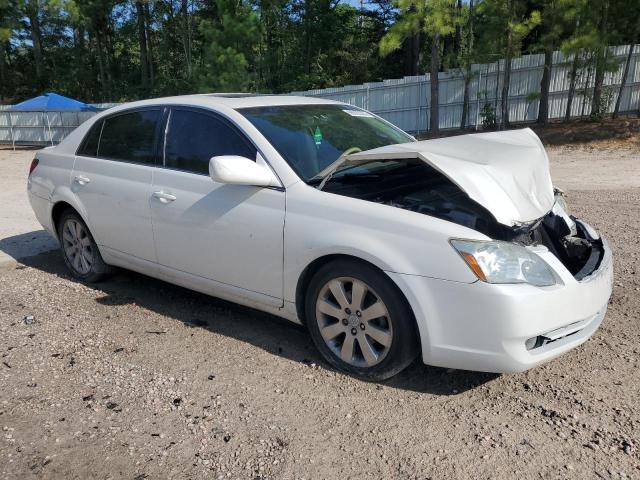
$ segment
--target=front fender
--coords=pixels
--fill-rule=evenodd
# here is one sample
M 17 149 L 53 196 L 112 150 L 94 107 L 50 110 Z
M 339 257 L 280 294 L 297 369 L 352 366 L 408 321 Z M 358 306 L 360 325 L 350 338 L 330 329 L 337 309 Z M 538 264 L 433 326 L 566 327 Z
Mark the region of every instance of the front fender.
M 340 254 L 352 256 L 368 262 L 384 271 L 468 283 L 474 282 L 476 277 L 449 243 L 449 238 L 487 239 L 485 235 L 466 227 L 422 214 L 390 206 L 319 191 L 304 184 L 287 189 L 287 208 L 285 225 L 284 280 L 285 301 L 294 301 L 298 282 L 302 274 L 311 263 L 324 256 Z

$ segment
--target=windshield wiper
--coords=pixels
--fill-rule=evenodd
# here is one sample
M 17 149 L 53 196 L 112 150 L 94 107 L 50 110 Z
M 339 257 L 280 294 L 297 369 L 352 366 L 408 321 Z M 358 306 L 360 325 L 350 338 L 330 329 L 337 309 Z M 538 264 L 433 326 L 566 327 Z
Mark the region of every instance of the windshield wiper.
M 348 162 L 349 162 L 349 155 L 353 153 L 361 152 L 361 149 L 357 147 L 353 147 L 346 150 L 333 162 L 326 167 L 313 177 L 309 181 L 313 181 L 319 178 L 321 181 L 317 188 L 321 191 L 324 187 L 324 186 L 331 178 L 335 172 L 345 170 L 343 169 L 339 169 L 340 166 Z M 369 163 L 369 161 L 365 161 L 364 163 Z M 352 168 L 351 166 L 346 168 Z
M 319 184 L 316 188 L 321 191 L 322 191 L 326 183 L 332 178 L 334 174 L 338 169 L 337 168 L 332 170 L 323 177 L 321 177 L 321 180 Z
M 311 179 L 307 183 L 314 186 L 317 185 L 316 188 L 322 191 L 325 185 L 319 185 L 323 183 L 326 184 L 330 179 L 332 182 L 343 183 L 353 183 L 357 180 L 362 180 L 362 181 L 374 179 L 378 179 L 383 176 L 379 173 L 366 172 L 360 173 L 351 173 L 341 174 L 335 177 L 333 173 L 341 173 L 346 170 L 351 170 L 353 166 L 344 169 L 340 169 L 336 172 L 332 173 L 326 177 Z

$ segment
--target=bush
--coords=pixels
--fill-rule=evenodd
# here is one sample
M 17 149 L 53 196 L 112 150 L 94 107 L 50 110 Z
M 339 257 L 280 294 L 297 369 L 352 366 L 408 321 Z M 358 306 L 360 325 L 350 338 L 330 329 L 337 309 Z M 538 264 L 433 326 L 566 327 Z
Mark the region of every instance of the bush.
M 495 108 L 492 104 L 487 102 L 483 106 L 480 112 L 480 116 L 482 120 L 482 125 L 483 129 L 495 129 L 497 125 L 497 121 Z

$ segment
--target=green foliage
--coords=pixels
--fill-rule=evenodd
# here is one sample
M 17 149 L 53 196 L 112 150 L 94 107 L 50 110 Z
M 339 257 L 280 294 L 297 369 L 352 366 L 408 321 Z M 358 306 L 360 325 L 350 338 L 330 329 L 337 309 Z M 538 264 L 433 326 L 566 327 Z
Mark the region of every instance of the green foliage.
M 200 28 L 204 43 L 202 58 L 202 63 L 198 69 L 198 84 L 200 91 L 207 92 L 217 91 L 221 92 L 246 91 L 255 86 L 255 81 L 249 71 L 249 61 L 259 40 L 260 32 L 260 24 L 257 16 L 248 5 L 232 0 L 215 0 L 218 21 L 205 20 L 201 23 Z
M 396 50 L 400 49 L 406 39 L 420 32 L 432 36 L 436 34 L 443 36 L 451 35 L 461 20 L 456 14 L 454 1 L 446 0 L 419 1 L 415 0 L 397 0 L 396 5 L 400 12 L 399 17 L 382 39 L 379 46 L 379 51 L 382 56 L 386 56 Z
M 543 51 L 547 45 L 559 46 L 568 54 L 578 53 L 580 76 L 619 69 L 619 62 L 606 52 L 606 44 L 637 42 L 638 16 L 630 13 L 640 11 L 640 0 L 474 0 L 473 22 L 469 0 L 371 0 L 363 10 L 341 0 L 141 0 L 142 14 L 136 0 L 0 0 L 0 103 L 16 102 L 50 89 L 87 101 L 125 101 L 140 98 L 207 91 L 256 91 L 277 93 L 368 82 L 400 77 L 416 70 L 426 71 L 432 54 L 432 38 L 437 35 L 435 63 L 442 68 L 457 68 L 471 79 L 471 64 L 517 56 L 524 51 Z M 607 91 L 600 90 L 600 112 L 607 106 Z M 140 34 L 141 25 L 148 51 L 145 57 Z M 592 88 L 585 94 L 595 95 Z
M 616 88 L 613 86 L 606 86 L 602 88 L 600 104 L 594 107 L 591 112 L 590 116 L 595 119 L 600 119 L 606 114 L 613 103 L 616 95 Z
M 488 130 L 494 130 L 497 126 L 497 120 L 496 111 L 494 105 L 488 102 L 485 102 L 480 112 L 480 116 L 483 129 Z

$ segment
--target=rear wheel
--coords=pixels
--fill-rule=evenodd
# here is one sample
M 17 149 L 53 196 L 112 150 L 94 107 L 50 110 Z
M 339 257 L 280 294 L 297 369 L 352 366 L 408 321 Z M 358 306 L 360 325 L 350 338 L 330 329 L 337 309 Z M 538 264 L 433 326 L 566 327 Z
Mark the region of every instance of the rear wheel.
M 321 267 L 311 280 L 307 294 L 305 309 L 307 325 L 316 346 L 327 361 L 335 367 L 359 378 L 367 380 L 384 380 L 404 369 L 418 354 L 418 344 L 414 317 L 402 294 L 384 273 L 364 263 L 348 260 L 340 260 Z
M 73 275 L 75 277 L 83 281 L 92 282 L 96 282 L 102 280 L 112 272 L 112 268 L 104 263 L 97 246 L 88 228 L 80 216 L 74 210 L 67 210 L 61 216 L 58 226 L 58 235 L 65 263 Z

